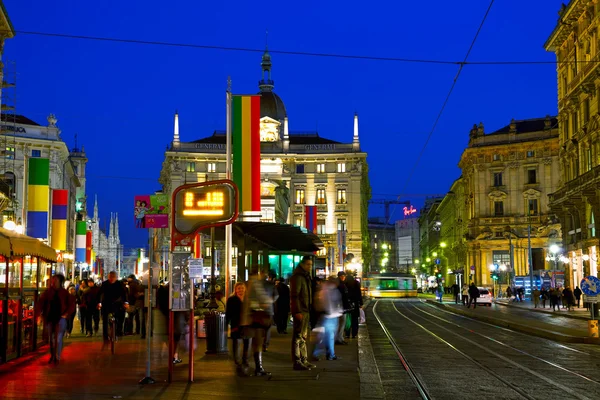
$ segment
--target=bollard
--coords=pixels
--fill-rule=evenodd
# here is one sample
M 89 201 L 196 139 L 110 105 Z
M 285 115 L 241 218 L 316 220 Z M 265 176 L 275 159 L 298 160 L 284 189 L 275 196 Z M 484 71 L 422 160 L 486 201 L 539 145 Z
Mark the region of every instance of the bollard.
M 600 337 L 599 335 L 598 320 L 588 320 L 588 331 L 589 337 L 596 338 Z
M 227 331 L 225 328 L 225 313 L 213 311 L 205 312 L 204 324 L 206 332 L 206 354 L 228 354 L 227 345 Z

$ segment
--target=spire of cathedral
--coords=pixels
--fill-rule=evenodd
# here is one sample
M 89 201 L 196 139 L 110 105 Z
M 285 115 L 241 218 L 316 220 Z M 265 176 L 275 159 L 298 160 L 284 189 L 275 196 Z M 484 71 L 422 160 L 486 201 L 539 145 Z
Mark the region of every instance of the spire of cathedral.
M 114 213 L 111 212 L 110 222 L 109 225 L 109 229 L 107 233 L 107 236 L 109 239 L 110 240 L 112 236 L 114 229 Z
M 114 234 L 115 241 L 117 244 L 120 243 L 119 230 L 118 213 L 115 213 L 115 222 L 114 227 L 115 231 Z
M 95 199 L 93 215 L 93 220 L 97 222 L 98 222 L 99 219 L 98 214 L 98 204 L 97 195 L 95 195 Z

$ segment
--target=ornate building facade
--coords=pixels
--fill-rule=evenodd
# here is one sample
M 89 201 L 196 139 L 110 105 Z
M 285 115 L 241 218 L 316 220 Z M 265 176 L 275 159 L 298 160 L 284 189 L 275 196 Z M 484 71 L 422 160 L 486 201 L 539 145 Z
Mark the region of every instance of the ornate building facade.
M 600 18 L 600 5 L 599 1 L 581 0 L 573 0 L 560 8 L 558 24 L 545 44 L 546 50 L 555 53 L 557 58 L 558 104 L 560 127 L 559 143 L 560 173 L 559 187 L 551 196 L 551 209 L 560 221 L 563 234 L 563 253 L 571 261 L 564 265 L 566 285 L 576 286 L 584 275 L 598 275 L 599 240 L 595 220 L 600 214 L 600 110 L 598 100 L 598 87 L 600 79 Z
M 2 213 L 2 223 L 12 221 L 26 233 L 27 197 L 28 199 L 27 163 L 29 158 L 46 158 L 50 160 L 50 168 L 49 185 L 50 189 L 68 189 L 69 193 L 67 212 L 67 253 L 73 253 L 75 234 L 75 214 L 80 213 L 83 217 L 85 213 L 86 164 L 88 160 L 84 149 L 75 148 L 69 149 L 66 143 L 62 140 L 56 117 L 52 114 L 47 117 L 48 124 L 44 127 L 24 116 L 12 113 L 2 113 L 0 117 L 1 123 L 0 145 L 2 150 L 2 157 L 0 163 L 0 191 L 10 200 Z M 52 236 L 51 223 L 48 227 L 50 239 Z M 69 264 L 69 259 L 65 258 L 64 263 Z M 59 270 L 65 266 L 61 265 Z
M 525 276 L 529 274 L 528 232 L 530 227 L 533 270 L 544 270 L 546 253 L 550 245 L 560 240 L 560 227 L 553 223 L 549 206 L 548 195 L 557 189 L 559 181 L 559 131 L 557 118 L 548 117 L 517 121 L 513 120 L 506 126 L 494 132 L 485 133 L 483 124 L 472 127 L 468 146 L 463 153 L 459 165 L 462 171 L 462 180 L 464 187 L 464 215 L 468 220 L 465 274 L 472 277 L 476 284 L 491 285 L 490 264 L 505 264 L 513 276 Z
M 368 203 L 363 197 L 370 193 L 368 184 L 366 154 L 360 147 L 358 124 L 358 115 L 354 114 L 353 125 L 348 120 L 348 142 L 344 143 L 323 137 L 316 131 L 292 131 L 284 102 L 274 91 L 274 82 L 271 77 L 272 67 L 270 54 L 265 50 L 261 64 L 263 76 L 259 83 L 260 106 L 261 168 L 261 209 L 263 222 L 275 222 L 275 198 L 276 188 L 283 184 L 287 186 L 291 197 L 287 223 L 304 227 L 305 205 L 317 206 L 317 233 L 329 250 L 337 247 L 337 231 L 345 231 L 346 244 L 344 253 L 348 261 L 360 262 L 362 258 L 363 237 L 368 237 L 366 216 Z M 166 152 L 159 180 L 163 187 L 163 192 L 170 196 L 177 187 L 183 184 L 221 179 L 226 177 L 225 153 L 226 149 L 225 131 L 216 131 L 210 136 L 186 142 L 181 140 L 179 132 L 179 117 L 176 113 L 173 139 Z M 325 249 L 320 255 L 324 260 L 327 256 Z M 335 259 L 340 260 L 337 253 Z

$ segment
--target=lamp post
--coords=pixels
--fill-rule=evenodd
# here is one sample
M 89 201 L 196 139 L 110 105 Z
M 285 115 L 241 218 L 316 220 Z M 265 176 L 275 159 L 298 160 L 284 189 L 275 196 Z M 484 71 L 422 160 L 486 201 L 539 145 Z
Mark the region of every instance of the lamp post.
M 552 277 L 551 282 L 551 287 L 556 287 L 556 273 L 558 269 L 558 263 L 559 261 L 565 264 L 569 264 L 569 259 L 562 254 L 559 254 L 561 250 L 559 246 L 553 243 L 549 248 L 549 252 L 550 254 L 546 257 L 546 261 L 550 262 L 553 261 Z

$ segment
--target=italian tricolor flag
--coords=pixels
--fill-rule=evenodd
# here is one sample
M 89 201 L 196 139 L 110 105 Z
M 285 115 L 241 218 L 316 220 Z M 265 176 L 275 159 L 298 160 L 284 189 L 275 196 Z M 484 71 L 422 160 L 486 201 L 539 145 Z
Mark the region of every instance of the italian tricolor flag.
M 233 180 L 239 189 L 239 212 L 261 211 L 260 190 L 260 95 L 234 95 L 233 100 L 233 127 L 232 148 Z

